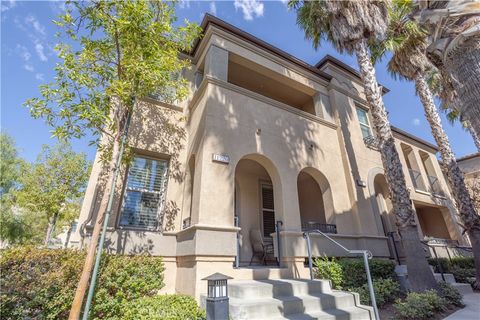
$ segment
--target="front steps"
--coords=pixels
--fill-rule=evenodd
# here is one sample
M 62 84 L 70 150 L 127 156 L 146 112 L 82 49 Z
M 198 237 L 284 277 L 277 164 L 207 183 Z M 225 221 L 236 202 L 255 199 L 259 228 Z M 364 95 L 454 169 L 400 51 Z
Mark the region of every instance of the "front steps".
M 445 282 L 449 283 L 450 284 L 455 288 L 463 295 L 473 293 L 473 290 L 470 284 L 466 283 L 457 283 L 453 275 L 453 274 L 448 273 L 444 273 Z M 443 279 L 440 273 L 434 273 L 434 277 L 438 281 L 436 282 L 443 281 Z
M 360 305 L 358 294 L 354 293 L 332 290 L 328 280 L 291 280 L 230 280 L 228 286 L 230 301 L 230 316 L 232 320 L 255 319 L 275 320 L 286 319 L 311 320 L 315 319 L 330 320 L 338 319 L 353 320 L 367 320 L 374 319 L 372 307 Z

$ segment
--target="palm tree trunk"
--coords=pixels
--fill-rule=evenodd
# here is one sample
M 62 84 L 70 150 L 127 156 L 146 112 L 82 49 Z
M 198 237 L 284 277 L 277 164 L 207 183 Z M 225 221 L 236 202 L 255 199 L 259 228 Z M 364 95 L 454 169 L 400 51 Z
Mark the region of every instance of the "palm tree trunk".
M 433 136 L 437 144 L 442 160 L 442 169 L 445 172 L 451 187 L 452 193 L 461 217 L 463 226 L 465 227 L 469 235 L 472 234 L 475 241 L 472 240 L 472 250 L 475 258 L 477 273 L 476 282 L 480 284 L 479 269 L 480 271 L 480 217 L 477 213 L 465 183 L 463 175 L 457 163 L 449 142 L 448 138 L 443 129 L 440 117 L 435 106 L 432 94 L 429 89 L 426 81 L 424 77 L 421 73 L 417 73 L 415 77 L 415 83 L 417 92 L 424 107 L 426 117 L 430 125 Z
M 379 143 L 379 147 L 385 172 L 385 177 L 389 187 L 394 212 L 402 243 L 406 256 L 406 260 L 409 280 L 414 291 L 422 291 L 426 289 L 433 288 L 437 285 L 432 272 L 425 257 L 425 252 L 418 234 L 413 205 L 407 188 L 403 171 L 399 156 L 395 147 L 395 143 L 381 95 L 381 91 L 376 80 L 375 71 L 367 47 L 367 43 L 365 39 L 356 43 L 355 47 L 355 51 L 360 69 L 365 91 L 366 99 L 370 107 L 374 126 Z
M 69 320 L 79 320 L 82 305 L 89 282 L 94 263 L 95 257 L 103 223 L 105 216 L 113 181 L 117 171 L 119 169 L 116 163 L 119 156 L 120 144 L 120 139 L 121 135 L 118 133 L 113 143 L 111 158 L 106 171 L 107 173 L 106 182 L 98 212 L 96 219 L 84 265 L 80 279 L 76 290 L 69 317 Z
M 464 126 L 469 132 L 472 137 L 473 140 L 478 152 L 480 152 L 480 137 L 473 129 L 470 122 L 469 121 L 465 121 L 465 126 Z
M 58 217 L 58 213 L 54 213 L 49 221 L 47 229 L 46 236 L 44 242 L 45 247 L 49 247 L 48 246 L 51 240 L 52 235 L 54 231 L 56 223 Z
M 469 121 L 472 129 L 478 137 L 480 134 L 480 59 L 480 36 L 473 36 L 449 52 L 444 60 L 445 71 L 453 77 L 453 84 L 460 100 L 460 114 L 462 119 Z

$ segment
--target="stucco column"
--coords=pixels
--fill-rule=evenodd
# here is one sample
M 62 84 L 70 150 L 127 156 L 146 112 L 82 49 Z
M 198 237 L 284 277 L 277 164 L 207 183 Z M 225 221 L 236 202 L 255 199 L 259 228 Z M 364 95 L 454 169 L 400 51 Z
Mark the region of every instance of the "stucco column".
M 226 81 L 228 80 L 228 51 L 213 45 L 209 48 L 205 57 L 204 76 Z
M 334 111 L 328 95 L 321 92 L 317 92 L 313 97 L 313 99 L 315 111 L 316 116 L 333 123 L 335 123 L 335 120 Z

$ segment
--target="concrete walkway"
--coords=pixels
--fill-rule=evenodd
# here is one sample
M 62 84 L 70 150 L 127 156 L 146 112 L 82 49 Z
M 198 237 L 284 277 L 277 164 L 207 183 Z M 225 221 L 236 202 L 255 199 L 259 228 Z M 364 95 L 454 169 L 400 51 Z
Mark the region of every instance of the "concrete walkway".
M 459 310 L 443 319 L 446 320 L 480 320 L 480 293 L 470 293 L 463 296 L 463 301 L 465 305 L 464 309 Z

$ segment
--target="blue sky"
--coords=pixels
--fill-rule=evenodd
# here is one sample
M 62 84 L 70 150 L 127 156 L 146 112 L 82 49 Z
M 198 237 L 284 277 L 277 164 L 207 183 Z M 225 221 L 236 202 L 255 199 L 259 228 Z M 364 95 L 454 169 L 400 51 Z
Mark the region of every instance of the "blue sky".
M 27 109 L 21 105 L 25 100 L 39 95 L 38 86 L 51 81 L 54 75 L 53 68 L 58 60 L 54 51 L 56 26 L 51 22 L 63 9 L 63 2 L 29 1 L 15 1 L 1 0 L 1 129 L 13 136 L 20 150 L 21 156 L 32 162 L 40 151 L 41 144 L 53 144 L 57 141 L 51 137 L 50 128 L 41 121 L 31 118 Z M 357 69 L 356 59 L 352 56 L 340 55 L 326 42 L 316 52 L 310 42 L 306 41 L 301 30 L 296 26 L 294 13 L 287 10 L 285 1 L 234 0 L 236 1 L 183 1 L 179 3 L 177 14 L 180 20 L 186 19 L 193 21 L 200 22 L 205 12 L 209 12 L 234 25 L 313 65 L 326 54 L 332 55 Z M 385 63 L 381 63 L 376 68 L 378 81 L 391 90 L 384 98 L 392 124 L 430 142 L 434 142 L 428 125 L 424 117 L 423 109 L 414 91 L 413 83 L 393 80 L 386 71 Z M 456 155 L 462 156 L 476 151 L 471 137 L 457 124 L 451 126 L 442 114 L 443 123 Z M 88 145 L 89 137 L 79 140 L 73 140 L 72 145 L 76 151 L 83 151 L 93 160 L 96 148 Z

